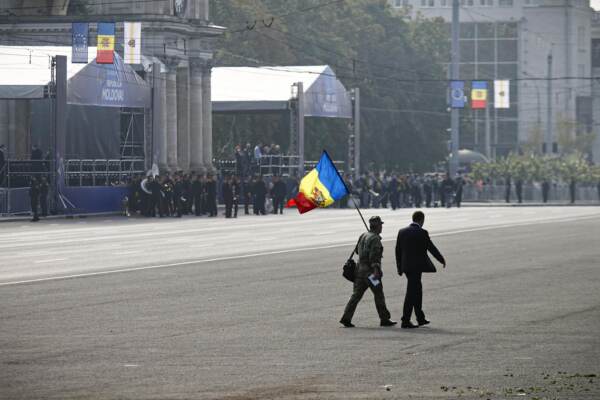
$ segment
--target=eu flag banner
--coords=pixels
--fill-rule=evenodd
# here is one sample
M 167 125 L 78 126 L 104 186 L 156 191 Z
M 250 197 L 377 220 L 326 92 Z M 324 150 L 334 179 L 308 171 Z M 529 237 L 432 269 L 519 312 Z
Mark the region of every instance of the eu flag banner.
M 88 43 L 89 23 L 72 23 L 72 56 L 71 63 L 81 63 L 88 64 Z
M 473 81 L 471 91 L 471 101 L 472 101 L 471 105 L 472 109 L 485 109 L 487 104 L 487 81 Z
M 464 92 L 464 81 L 452 81 L 450 88 L 450 100 L 451 108 L 465 108 L 465 102 L 466 98 Z
M 341 199 L 349 193 L 340 175 L 327 152 L 323 151 L 322 155 L 316 167 L 305 176 L 300 183 L 299 188 L 299 192 L 295 198 L 288 201 L 287 206 L 290 207 L 296 206 L 301 214 L 309 211 L 315 208 L 324 208 L 329 206 L 336 201 Z
M 99 64 L 114 64 L 115 33 L 115 23 L 98 23 L 97 50 L 97 55 L 96 62 Z

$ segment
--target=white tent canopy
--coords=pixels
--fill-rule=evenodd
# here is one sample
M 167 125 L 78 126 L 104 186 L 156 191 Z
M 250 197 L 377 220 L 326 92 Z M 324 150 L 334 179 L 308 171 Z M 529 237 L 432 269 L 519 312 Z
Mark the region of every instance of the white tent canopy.
M 67 57 L 67 79 L 71 78 L 86 66 L 86 64 L 71 64 L 71 46 L 56 47 L 46 46 L 0 46 L 0 99 L 22 99 L 43 98 L 45 88 L 51 80 L 51 57 L 58 55 L 63 55 Z M 90 60 L 96 57 L 96 47 L 89 47 Z
M 352 108 L 350 95 L 328 65 L 321 66 L 251 67 L 218 67 L 212 69 L 212 95 L 213 111 L 218 112 L 247 112 L 270 111 L 283 111 L 289 109 L 289 102 L 293 97 L 292 88 L 295 83 L 302 82 L 305 96 L 305 116 L 312 117 L 352 118 Z

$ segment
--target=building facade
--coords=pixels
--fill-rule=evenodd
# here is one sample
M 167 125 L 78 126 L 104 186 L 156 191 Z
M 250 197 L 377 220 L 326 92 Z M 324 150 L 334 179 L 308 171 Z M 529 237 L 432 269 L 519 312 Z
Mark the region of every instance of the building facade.
M 460 77 L 465 80 L 483 80 L 510 79 L 510 109 L 493 109 L 493 87 L 490 83 L 489 98 L 492 104 L 489 113 L 489 128 L 492 132 L 492 156 L 500 156 L 526 147 L 557 152 L 565 140 L 594 130 L 592 110 L 591 47 L 593 11 L 588 0 L 460 0 Z M 441 18 L 450 23 L 452 16 L 452 0 L 392 0 L 392 6 L 405 13 L 408 18 Z M 484 150 L 481 132 L 486 131 L 486 112 L 465 109 L 462 114 L 473 127 L 461 133 L 461 147 Z M 594 158 L 600 156 L 596 148 Z
M 71 22 L 90 22 L 89 46 L 96 46 L 96 26 L 98 22 L 116 22 L 115 52 L 123 53 L 123 21 L 142 22 L 142 64 L 134 66 L 138 73 L 153 85 L 153 108 L 146 111 L 147 136 L 146 141 L 146 159 L 156 163 L 162 171 L 188 170 L 203 171 L 212 169 L 212 134 L 211 71 L 214 40 L 224 32 L 224 28 L 210 24 L 209 0 L 159 0 L 155 1 L 75 0 L 4 0 L 0 9 L 0 44 L 26 46 L 71 46 Z M 27 112 L 18 109 L 27 106 L 14 101 L 2 101 L 0 105 L 0 132 L 17 137 L 14 126 L 27 126 L 20 118 L 26 118 Z M 9 152 L 14 156 L 21 156 L 23 145 L 13 141 L 15 147 Z

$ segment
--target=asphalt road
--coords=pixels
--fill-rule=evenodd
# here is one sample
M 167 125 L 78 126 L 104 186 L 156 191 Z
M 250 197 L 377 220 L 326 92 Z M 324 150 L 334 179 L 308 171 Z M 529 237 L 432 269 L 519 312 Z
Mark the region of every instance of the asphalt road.
M 0 399 L 321 399 L 456 398 L 599 399 L 600 388 L 600 208 L 589 207 L 430 209 L 425 226 L 448 261 L 448 269 L 424 277 L 424 308 L 432 325 L 414 330 L 379 327 L 371 295 L 366 294 L 355 316 L 356 329 L 344 329 L 337 323 L 352 288 L 341 276 L 341 267 L 361 229 L 361 222 L 353 211 L 325 210 L 302 215 L 244 217 L 234 220 L 195 218 L 156 220 L 113 218 L 0 225 Z M 392 317 L 399 320 L 406 281 L 395 274 L 393 247 L 396 230 L 408 223 L 410 211 L 376 211 L 384 220 L 384 287 Z

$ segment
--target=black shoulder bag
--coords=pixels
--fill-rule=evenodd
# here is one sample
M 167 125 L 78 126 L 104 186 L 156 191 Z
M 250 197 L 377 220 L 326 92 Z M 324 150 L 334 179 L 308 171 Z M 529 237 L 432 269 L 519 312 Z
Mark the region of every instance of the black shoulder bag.
M 358 244 L 362 238 L 364 236 L 362 235 L 361 235 L 356 245 L 351 254 L 343 266 L 343 270 L 342 274 L 344 278 L 351 282 L 354 282 L 355 280 L 357 265 L 353 258 L 354 254 L 357 250 Z

